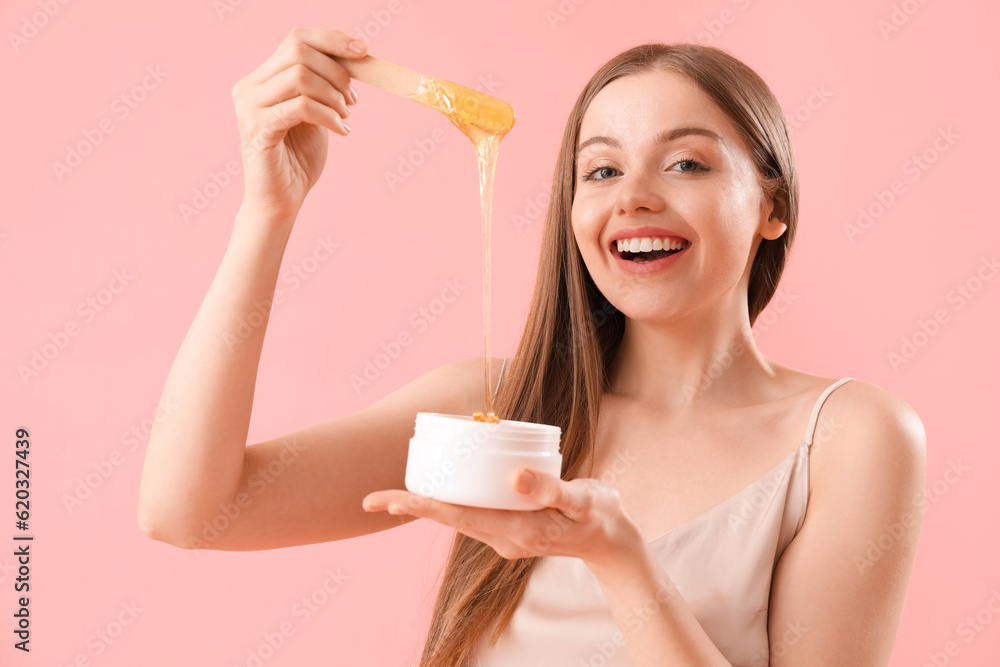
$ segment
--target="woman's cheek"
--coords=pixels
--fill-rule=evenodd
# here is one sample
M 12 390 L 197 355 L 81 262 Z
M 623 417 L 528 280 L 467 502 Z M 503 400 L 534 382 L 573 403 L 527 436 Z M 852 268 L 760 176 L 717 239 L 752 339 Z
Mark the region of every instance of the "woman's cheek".
M 593 246 L 597 243 L 598 233 L 593 222 L 592 217 L 587 215 L 586 210 L 582 207 L 578 207 L 574 201 L 574 206 L 571 211 L 572 229 L 578 246 L 585 257 L 593 254 Z

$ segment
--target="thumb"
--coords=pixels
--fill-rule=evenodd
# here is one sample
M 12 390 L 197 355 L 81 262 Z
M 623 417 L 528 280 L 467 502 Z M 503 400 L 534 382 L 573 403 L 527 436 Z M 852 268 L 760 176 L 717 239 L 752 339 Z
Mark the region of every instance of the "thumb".
M 586 499 L 581 496 L 581 489 L 573 487 L 567 482 L 553 475 L 531 468 L 520 468 L 515 477 L 515 490 L 519 493 L 526 496 L 547 507 L 557 509 L 570 518 L 576 520 L 581 514 L 581 508 Z

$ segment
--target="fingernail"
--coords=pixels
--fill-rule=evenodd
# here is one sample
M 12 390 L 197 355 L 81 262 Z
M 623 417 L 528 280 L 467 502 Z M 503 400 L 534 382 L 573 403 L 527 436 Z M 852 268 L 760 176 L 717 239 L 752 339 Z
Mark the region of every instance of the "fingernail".
M 353 89 L 353 85 L 349 87 L 349 91 L 353 103 L 357 103 L 358 97 L 357 93 L 355 89 Z
M 349 49 L 359 54 L 365 53 L 366 45 L 363 41 L 356 39 L 349 41 Z
M 342 124 L 348 133 L 352 132 L 350 126 L 345 123 L 342 122 Z

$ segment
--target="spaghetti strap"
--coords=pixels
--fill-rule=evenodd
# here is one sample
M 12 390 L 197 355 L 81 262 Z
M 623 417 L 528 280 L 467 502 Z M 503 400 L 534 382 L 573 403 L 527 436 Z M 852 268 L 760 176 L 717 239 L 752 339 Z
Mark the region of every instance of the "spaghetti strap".
M 494 404 L 496 402 L 496 398 L 498 394 L 503 378 L 503 376 L 507 366 L 508 359 L 504 358 L 498 380 L 497 385 L 493 397 Z
M 838 387 L 855 378 L 850 377 L 845 377 L 838 380 L 824 390 L 817 400 L 813 408 L 805 436 L 804 442 L 811 448 L 814 433 L 817 425 L 818 417 L 821 408 L 827 397 Z

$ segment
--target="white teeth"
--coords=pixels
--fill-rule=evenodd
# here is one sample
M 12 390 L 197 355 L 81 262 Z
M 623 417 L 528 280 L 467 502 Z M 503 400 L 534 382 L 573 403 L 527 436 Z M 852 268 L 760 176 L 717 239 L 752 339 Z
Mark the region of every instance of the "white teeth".
M 669 250 L 682 249 L 688 245 L 686 241 L 671 239 L 647 237 L 638 237 L 629 239 L 621 239 L 616 241 L 617 249 L 620 252 L 628 252 L 633 253 L 663 250 Z

